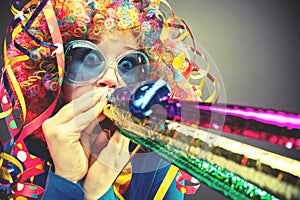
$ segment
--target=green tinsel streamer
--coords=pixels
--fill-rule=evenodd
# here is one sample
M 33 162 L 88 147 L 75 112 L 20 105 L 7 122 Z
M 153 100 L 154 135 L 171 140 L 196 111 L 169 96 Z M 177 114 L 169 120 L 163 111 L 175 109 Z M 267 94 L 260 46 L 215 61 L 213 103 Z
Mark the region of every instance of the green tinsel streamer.
M 120 133 L 144 147 L 153 151 L 163 158 L 196 178 L 201 182 L 207 185 L 211 188 L 220 192 L 225 196 L 229 197 L 235 200 L 246 200 L 250 199 L 261 200 L 279 200 L 277 198 L 253 184 L 234 174 L 229 171 L 222 168 L 216 165 L 213 165 L 208 162 L 204 160 L 189 156 L 178 150 L 162 143 L 162 142 L 139 136 L 129 131 L 123 129 L 119 127 L 117 127 Z

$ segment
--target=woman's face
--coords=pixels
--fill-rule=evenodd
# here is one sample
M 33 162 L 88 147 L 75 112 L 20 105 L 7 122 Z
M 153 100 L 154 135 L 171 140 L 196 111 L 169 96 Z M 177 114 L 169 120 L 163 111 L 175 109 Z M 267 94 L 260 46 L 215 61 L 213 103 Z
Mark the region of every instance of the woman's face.
M 103 33 L 100 38 L 91 38 L 93 45 L 93 50 L 88 51 L 92 53 L 86 53 L 85 48 L 80 48 L 84 45 L 80 44 L 78 45 L 75 43 L 72 48 L 75 50 L 68 50 L 73 53 L 71 57 L 72 61 L 70 65 L 68 62 L 68 54 L 66 51 L 66 68 L 67 72 L 72 68 L 75 74 L 73 79 L 85 79 L 90 76 L 95 77 L 91 80 L 85 80 L 85 83 L 83 84 L 70 83 L 69 81 L 65 81 L 63 85 L 63 91 L 65 99 L 67 103 L 89 91 L 94 90 L 97 88 L 108 87 L 110 93 L 114 91 L 117 87 L 121 85 L 125 85 L 125 83 L 120 76 L 119 71 L 117 67 L 119 58 L 127 54 L 127 52 L 138 50 L 138 46 L 135 41 L 133 35 L 128 31 L 124 31 L 111 34 L 107 34 Z M 97 67 L 106 64 L 102 68 L 104 70 L 97 70 L 97 69 L 93 72 L 94 68 L 87 68 L 93 66 L 93 63 L 97 63 Z M 99 53 L 104 55 L 99 56 Z M 82 62 L 87 63 L 82 65 Z M 85 56 L 84 60 L 81 58 Z M 103 59 L 106 62 L 102 62 Z M 99 117 L 101 118 L 105 116 Z

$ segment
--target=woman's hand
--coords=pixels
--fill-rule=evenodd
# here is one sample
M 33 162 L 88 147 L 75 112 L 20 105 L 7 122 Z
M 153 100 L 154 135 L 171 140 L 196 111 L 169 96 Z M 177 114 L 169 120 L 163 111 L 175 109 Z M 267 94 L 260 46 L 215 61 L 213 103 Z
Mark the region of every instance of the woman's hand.
M 128 149 L 129 144 L 130 140 L 121 135 L 117 130 L 107 144 L 96 158 L 97 160 L 93 163 L 89 169 L 84 181 L 83 187 L 85 191 L 85 199 L 92 200 L 97 199 L 105 194 L 111 186 L 129 160 L 130 156 Z M 103 143 L 99 139 L 94 142 L 100 144 Z M 93 145 L 93 148 L 97 148 L 97 145 Z
M 75 183 L 82 179 L 87 173 L 89 165 L 88 161 L 89 159 L 89 153 L 82 145 L 80 139 L 82 132 L 87 128 L 91 129 L 90 126 L 94 126 L 98 122 L 97 118 L 107 103 L 105 96 L 109 90 L 106 87 L 92 91 L 90 91 L 67 104 L 55 115 L 51 118 L 47 119 L 43 124 L 43 130 L 49 150 L 55 166 L 55 173 Z
M 108 91 L 107 87 L 95 91 L 91 91 L 65 105 L 57 114 L 47 120 L 43 124 L 43 129 L 50 153 L 55 166 L 55 173 L 64 178 L 76 183 L 85 177 L 83 187 L 85 191 L 85 199 L 97 199 L 104 195 L 127 163 L 130 158 L 128 148 L 130 140 L 126 138 L 116 131 L 111 138 L 107 135 L 106 130 L 103 130 L 99 124 L 98 119 L 104 108 L 107 103 L 105 96 Z

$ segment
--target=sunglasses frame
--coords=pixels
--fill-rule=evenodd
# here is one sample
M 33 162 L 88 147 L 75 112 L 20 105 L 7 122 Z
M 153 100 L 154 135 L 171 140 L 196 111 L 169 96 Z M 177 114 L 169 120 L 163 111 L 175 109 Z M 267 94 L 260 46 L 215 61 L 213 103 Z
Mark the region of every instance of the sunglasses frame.
M 85 81 L 78 81 L 72 80 L 67 74 L 65 70 L 64 73 L 64 82 L 65 82 L 72 85 L 87 85 L 95 82 L 101 78 L 103 77 L 103 76 L 109 68 L 113 68 L 114 69 L 117 76 L 118 82 L 119 85 L 135 84 L 133 83 L 127 83 L 124 81 L 119 73 L 118 66 L 118 64 L 122 59 L 129 55 L 133 53 L 137 53 L 143 55 L 146 60 L 148 68 L 149 69 L 147 73 L 147 78 L 145 81 L 149 79 L 150 73 L 150 62 L 148 56 L 143 51 L 139 50 L 128 50 L 114 59 L 112 60 L 114 61 L 107 62 L 105 69 L 96 77 L 92 79 Z M 101 53 L 105 60 L 106 61 L 108 60 L 107 59 L 101 50 L 93 43 L 87 40 L 74 40 L 70 42 L 65 46 L 65 58 L 67 53 L 70 48 L 74 43 L 83 45 L 79 47 L 85 47 L 89 48 L 96 50 Z M 115 67 L 111 67 L 111 64 L 114 62 L 118 63 L 115 65 L 112 65 Z

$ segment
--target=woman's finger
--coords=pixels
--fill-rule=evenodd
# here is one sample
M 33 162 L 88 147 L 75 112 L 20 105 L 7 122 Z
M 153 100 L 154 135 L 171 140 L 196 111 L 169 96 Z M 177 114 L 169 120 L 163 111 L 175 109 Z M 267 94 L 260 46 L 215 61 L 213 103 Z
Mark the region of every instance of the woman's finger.
M 84 112 L 80 113 L 69 121 L 67 122 L 63 125 L 64 127 L 72 132 L 77 132 L 79 133 L 86 129 L 91 123 L 93 123 L 102 112 L 104 108 L 107 104 L 107 100 L 105 97 L 102 101 L 98 102 L 95 106 Z
M 117 131 L 116 131 L 110 140 L 107 145 L 100 153 L 98 157 L 97 161 L 102 163 L 106 165 L 109 168 L 119 171 L 121 171 L 126 164 L 129 160 L 130 156 L 129 151 L 129 140 L 123 136 Z
M 109 88 L 106 87 L 102 88 L 90 91 L 67 104 L 63 107 L 60 110 L 54 117 L 59 123 L 65 123 L 69 121 L 75 117 L 87 111 L 91 108 L 95 106 L 99 101 L 105 99 L 107 92 L 108 94 L 108 89 Z
M 98 135 L 92 134 L 91 137 L 91 147 L 90 152 L 91 150 L 90 162 L 89 160 L 91 166 L 97 159 L 100 153 L 107 145 L 109 141 L 109 139 L 105 131 L 101 131 Z
M 81 134 L 80 138 L 80 142 L 82 146 L 84 151 L 87 158 L 89 158 L 91 153 L 90 151 L 91 147 L 91 139 L 90 134 L 89 134 L 84 131 Z
M 121 135 L 123 137 L 122 148 L 121 146 L 122 153 L 125 153 L 129 155 L 129 149 L 130 139 L 120 134 L 119 131 L 117 131 L 119 135 Z

